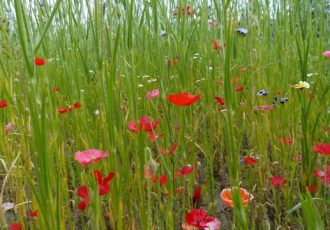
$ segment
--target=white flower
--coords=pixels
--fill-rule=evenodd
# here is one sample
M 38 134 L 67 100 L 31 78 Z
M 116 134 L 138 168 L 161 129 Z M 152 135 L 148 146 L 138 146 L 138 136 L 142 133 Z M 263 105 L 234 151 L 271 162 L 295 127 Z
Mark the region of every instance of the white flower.
M 294 85 L 293 84 L 293 88 L 299 89 L 310 88 L 310 84 L 307 82 L 303 81 L 299 81 L 299 83 Z

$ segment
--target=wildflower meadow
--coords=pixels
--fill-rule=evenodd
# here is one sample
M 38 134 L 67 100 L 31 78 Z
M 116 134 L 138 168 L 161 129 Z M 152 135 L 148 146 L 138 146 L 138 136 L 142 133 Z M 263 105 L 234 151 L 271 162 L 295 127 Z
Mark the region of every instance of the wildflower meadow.
M 210 230 L 227 229 L 248 230 L 297 229 L 325 230 L 330 228 L 330 1 L 324 0 L 104 0 L 0 0 L 0 229 L 21 230 L 48 230 L 159 229 Z

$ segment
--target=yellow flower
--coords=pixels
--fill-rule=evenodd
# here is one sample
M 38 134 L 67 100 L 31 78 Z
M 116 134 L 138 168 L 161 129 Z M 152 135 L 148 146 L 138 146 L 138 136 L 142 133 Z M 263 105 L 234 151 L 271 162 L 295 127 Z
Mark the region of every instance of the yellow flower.
M 307 82 L 303 81 L 299 81 L 299 83 L 294 85 L 293 84 L 293 88 L 299 89 L 310 88 L 310 84 Z

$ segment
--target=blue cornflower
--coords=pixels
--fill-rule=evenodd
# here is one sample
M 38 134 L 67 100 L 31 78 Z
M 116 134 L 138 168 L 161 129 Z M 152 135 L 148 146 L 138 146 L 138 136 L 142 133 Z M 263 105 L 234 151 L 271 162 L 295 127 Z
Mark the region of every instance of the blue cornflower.
M 257 96 L 267 96 L 269 92 L 268 90 L 264 89 L 260 90 L 257 94 Z

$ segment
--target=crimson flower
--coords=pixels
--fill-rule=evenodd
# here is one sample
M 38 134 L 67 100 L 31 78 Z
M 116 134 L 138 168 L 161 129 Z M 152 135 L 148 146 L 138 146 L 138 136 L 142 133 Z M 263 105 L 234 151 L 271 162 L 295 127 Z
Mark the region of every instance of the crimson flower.
M 318 187 L 318 185 L 316 184 L 312 185 L 308 185 L 306 189 L 308 189 L 310 193 L 315 193 L 317 191 Z
M 210 222 L 214 221 L 215 219 L 214 217 L 208 216 L 208 212 L 202 209 L 192 209 L 192 211 L 186 214 L 185 221 L 188 224 L 197 228 L 205 228 L 209 227 L 206 225 Z
M 101 172 L 97 170 L 94 170 L 93 172 L 95 177 L 98 184 L 99 194 L 101 196 L 106 194 L 110 191 L 110 187 L 109 183 L 113 178 L 115 175 L 116 174 L 112 172 L 107 175 L 104 179 L 103 176 Z
M 57 109 L 58 113 L 62 114 L 68 112 L 68 108 L 59 108 Z
M 168 152 L 164 151 L 166 150 L 160 149 L 160 153 L 163 155 L 172 155 L 173 153 L 177 148 L 177 144 L 174 143 L 171 147 L 169 151 Z
M 225 102 L 223 98 L 216 96 L 215 98 L 218 103 L 223 106 L 225 105 Z
M 172 103 L 179 106 L 188 106 L 194 103 L 200 99 L 200 97 L 199 95 L 195 95 L 188 93 L 178 93 L 176 94 L 172 94 L 167 96 L 167 99 Z
M 3 108 L 7 107 L 7 100 L 0 100 L 0 108 Z
M 159 119 L 155 122 L 151 121 L 153 120 L 151 119 L 147 116 L 142 116 L 139 120 L 139 130 L 143 130 L 147 132 L 151 132 L 158 127 L 159 123 L 160 123 L 160 119 Z
M 189 164 L 184 166 L 179 170 L 175 172 L 176 176 L 177 177 L 191 174 L 193 170 L 193 166 Z
M 235 89 L 235 91 L 240 92 L 238 91 L 242 91 L 246 88 L 243 86 L 236 86 Z
M 73 106 L 74 109 L 77 109 L 81 107 L 81 104 L 79 102 L 75 102 Z
M 254 166 L 254 164 L 255 166 L 257 162 L 255 158 L 249 157 L 244 157 L 243 159 L 244 163 L 249 164 Z
M 272 186 L 277 187 L 281 187 L 285 182 L 286 184 L 287 180 L 280 176 L 273 176 L 275 177 L 270 177 L 270 179 Z
M 93 162 L 96 162 L 100 160 L 109 156 L 110 155 L 106 152 L 103 152 L 99 150 L 95 149 L 90 149 L 80 152 L 79 151 L 75 153 L 75 160 L 76 160 L 84 166 L 86 166 Z
M 83 185 L 79 187 L 77 191 L 77 195 L 82 198 L 84 199 L 78 203 L 78 209 L 80 209 L 82 211 L 86 209 L 88 204 L 90 203 L 89 193 L 88 188 L 86 185 Z
M 27 212 L 27 216 L 30 217 L 37 217 L 38 216 L 38 212 L 36 211 L 29 211 L 31 212 Z
M 34 60 L 35 65 L 38 66 L 42 66 L 46 64 L 46 60 L 45 59 L 36 57 Z
M 313 146 L 313 150 L 318 153 L 320 154 L 329 155 L 330 153 L 330 144 L 319 144 L 321 145 L 317 145 Z
M 22 230 L 22 228 L 21 224 L 17 223 L 13 223 L 11 224 L 10 225 L 10 230 Z
M 201 200 L 201 194 L 202 190 L 201 186 L 199 186 L 194 190 L 193 197 L 193 203 L 196 203 Z
M 152 179 L 152 180 L 154 183 L 158 183 L 159 180 L 160 186 L 161 186 L 165 184 L 166 184 L 167 180 L 167 176 L 165 175 L 161 175 L 159 179 L 158 178 L 157 176 L 153 176 Z

